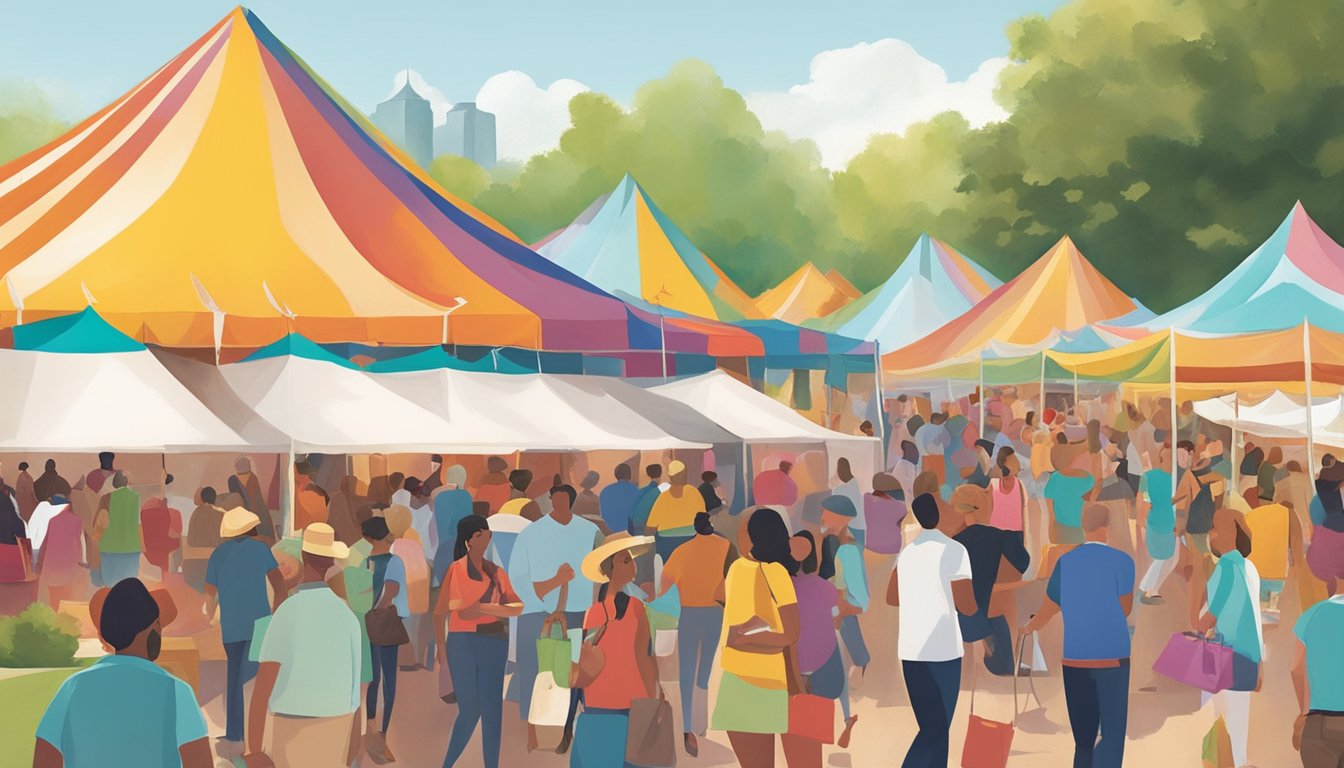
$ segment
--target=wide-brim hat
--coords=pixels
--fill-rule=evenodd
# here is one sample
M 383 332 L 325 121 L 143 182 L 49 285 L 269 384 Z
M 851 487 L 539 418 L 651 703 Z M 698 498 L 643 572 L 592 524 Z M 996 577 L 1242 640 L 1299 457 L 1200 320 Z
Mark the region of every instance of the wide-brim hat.
M 317 522 L 311 524 L 303 530 L 301 551 L 315 556 L 330 557 L 337 559 L 345 559 L 349 553 L 349 547 L 336 539 L 334 530 L 329 524 Z
M 843 495 L 835 494 L 827 497 L 821 501 L 821 505 L 822 509 L 847 518 L 853 518 L 857 517 L 857 510 L 852 500 L 848 497 Z
M 220 530 L 220 538 L 234 538 L 248 533 L 260 525 L 260 519 L 258 515 L 242 507 L 235 507 L 226 511 L 221 519 Z
M 873 478 L 873 487 L 875 492 L 884 492 L 889 493 L 902 489 L 899 480 L 893 475 L 885 472 L 876 474 Z
M 639 550 L 639 552 L 632 552 L 632 556 L 637 556 L 654 544 L 654 536 L 637 536 L 622 532 L 609 535 L 603 543 L 584 557 L 580 570 L 583 576 L 594 583 L 605 583 L 610 579 L 600 571 L 602 564 L 615 555 L 625 550 Z

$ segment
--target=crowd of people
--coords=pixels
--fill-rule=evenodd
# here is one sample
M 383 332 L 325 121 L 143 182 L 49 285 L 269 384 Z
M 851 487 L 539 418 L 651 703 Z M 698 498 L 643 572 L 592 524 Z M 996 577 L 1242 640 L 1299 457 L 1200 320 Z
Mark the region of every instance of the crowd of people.
M 150 490 L 132 484 L 110 453 L 71 486 L 50 460 L 36 479 L 25 464 L 0 490 L 0 543 L 31 540 L 45 599 L 56 605 L 79 595 L 80 571 L 91 584 L 90 614 L 111 655 L 67 680 L 41 720 L 35 765 L 210 765 L 212 750 L 192 691 L 153 664 L 168 622 L 219 631 L 226 655 L 225 729 L 212 751 L 258 766 L 390 764 L 400 674 L 437 670 L 441 697 L 456 707 L 443 765 L 476 764 L 466 748 L 479 732 L 483 766 L 498 766 L 505 717 L 528 723 L 527 750 L 541 749 L 541 727 L 559 727 L 558 751 L 580 768 L 641 764 L 630 731 L 648 724 L 631 712 L 665 696 L 656 658 L 676 652 L 681 751 L 696 758 L 708 730 L 725 732 L 739 765 L 772 766 L 778 742 L 791 768 L 818 768 L 827 738 L 790 722 L 791 707 L 825 705 L 836 747 L 847 749 L 860 723 L 852 707 L 872 657 L 863 627 L 892 620 L 898 628 L 895 652 L 918 728 L 904 751 L 905 766 L 946 766 L 965 666 L 1000 678 L 1019 675 L 1022 641 L 1062 618 L 1061 672 L 1077 767 L 1122 765 L 1131 689 L 1131 640 L 1143 605 L 1160 605 L 1178 591 L 1188 595 L 1188 625 L 1169 628 L 1206 635 L 1232 650 L 1231 685 L 1209 695 L 1238 766 L 1247 766 L 1251 716 L 1264 678 L 1265 628 L 1281 621 L 1283 587 L 1292 581 L 1301 599 L 1292 676 L 1300 710 L 1292 737 L 1305 766 L 1339 766 L 1344 753 L 1344 595 L 1336 594 L 1344 569 L 1344 463 L 1327 453 L 1315 478 L 1279 446 L 1236 445 L 1189 408 L 1158 397 L 1126 402 L 1115 395 L 1045 408 L 1006 387 L 984 403 L 894 400 L 888 413 L 889 466 L 872 477 L 856 478 L 846 457 L 835 457 L 828 487 L 799 489 L 792 455 L 771 457 L 750 482 L 751 505 L 733 504 L 712 467 L 693 475 L 687 457 L 596 472 L 545 478 L 491 456 L 473 483 L 465 467 L 431 456 L 425 477 L 409 477 L 371 461 L 369 479 L 339 472 L 331 494 L 318 483 L 320 456 L 297 464 L 290 538 L 244 457 L 220 492 L 205 486 L 185 505 L 165 473 Z M 884 601 L 873 601 L 873 568 L 890 568 Z M 1024 605 L 1023 585 L 1043 584 L 1041 603 Z

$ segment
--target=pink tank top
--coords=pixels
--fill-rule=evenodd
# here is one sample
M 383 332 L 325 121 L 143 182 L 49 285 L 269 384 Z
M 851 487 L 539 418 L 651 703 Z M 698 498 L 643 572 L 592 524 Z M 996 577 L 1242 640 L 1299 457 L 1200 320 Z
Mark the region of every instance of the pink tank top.
M 1016 478 L 1012 488 L 1008 490 L 1003 490 L 1001 485 L 1002 479 L 996 478 L 991 482 L 991 499 L 992 503 L 990 525 L 1001 530 L 1023 531 L 1023 491 L 1020 478 Z

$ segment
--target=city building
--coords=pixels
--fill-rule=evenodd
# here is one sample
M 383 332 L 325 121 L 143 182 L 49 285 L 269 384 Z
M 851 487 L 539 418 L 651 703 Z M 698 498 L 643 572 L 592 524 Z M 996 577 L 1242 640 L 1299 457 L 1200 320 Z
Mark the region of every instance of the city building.
M 496 164 L 496 122 L 494 114 L 480 110 L 473 102 L 462 102 L 454 105 L 448 113 L 446 123 L 436 128 L 434 134 L 435 154 L 452 154 L 470 159 L 484 168 L 490 168 Z
M 417 163 L 427 169 L 434 156 L 434 136 L 433 115 L 430 102 L 419 95 L 411 85 L 408 77 L 406 85 L 388 100 L 378 104 L 372 119 L 375 124 L 385 135 L 399 146 Z M 491 146 L 493 151 L 493 117 L 491 117 Z

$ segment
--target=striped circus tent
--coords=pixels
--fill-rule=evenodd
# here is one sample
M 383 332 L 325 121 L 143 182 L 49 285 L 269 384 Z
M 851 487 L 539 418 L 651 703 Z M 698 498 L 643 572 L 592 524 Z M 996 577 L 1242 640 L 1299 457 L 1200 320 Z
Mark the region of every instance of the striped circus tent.
M 922 233 L 909 253 L 889 278 L 872 291 L 817 322 L 816 326 L 844 335 L 878 342 L 882 349 L 895 350 L 921 338 L 968 310 L 1002 283 L 989 272 L 937 238 Z
M 1151 312 L 1116 286 L 1089 263 L 1067 235 L 1022 273 L 994 290 L 972 308 L 916 342 L 883 355 L 883 368 L 898 374 L 928 370 L 947 363 L 979 357 L 997 346 L 1025 350 L 1056 344 L 1062 333 L 1077 331 L 1095 323 L 1110 322 L 1126 323 L 1135 318 L 1152 317 Z
M 823 317 L 837 311 L 851 300 L 844 286 L 852 290 L 853 286 L 846 280 L 843 286 L 838 284 L 811 262 L 807 262 L 801 267 L 774 287 L 765 291 L 755 299 L 756 306 L 765 316 L 797 324 Z
M 652 307 L 664 308 L 699 317 L 731 322 L 764 318 L 744 291 L 696 247 L 684 233 L 658 207 L 631 175 L 626 174 L 613 191 L 598 198 L 569 225 L 535 244 L 538 252 L 554 263 L 620 297 Z
M 259 347 L 295 331 L 319 342 L 370 342 L 415 345 L 446 343 L 584 351 L 659 347 L 658 321 L 538 256 L 500 224 L 445 192 L 268 30 L 256 15 L 239 7 L 156 72 L 59 139 L 0 168 L 0 324 L 8 325 L 80 311 L 91 305 L 116 328 L 144 342 L 173 347 Z M 758 341 L 734 329 L 716 329 L 716 335 L 740 340 L 742 349 L 760 349 Z M 704 351 L 710 342 L 691 331 L 690 351 Z

